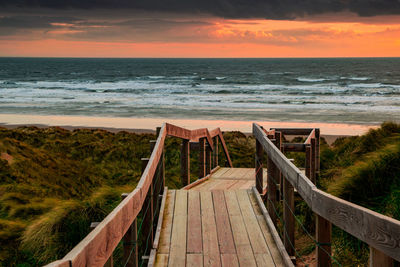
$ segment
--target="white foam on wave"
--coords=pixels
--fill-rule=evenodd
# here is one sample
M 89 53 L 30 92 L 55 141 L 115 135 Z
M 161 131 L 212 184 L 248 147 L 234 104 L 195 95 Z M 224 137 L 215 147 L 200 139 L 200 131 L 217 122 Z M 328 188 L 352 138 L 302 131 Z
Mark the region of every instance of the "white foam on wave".
M 298 81 L 303 82 L 321 82 L 331 80 L 327 78 L 309 78 L 303 77 L 299 77 L 295 79 Z

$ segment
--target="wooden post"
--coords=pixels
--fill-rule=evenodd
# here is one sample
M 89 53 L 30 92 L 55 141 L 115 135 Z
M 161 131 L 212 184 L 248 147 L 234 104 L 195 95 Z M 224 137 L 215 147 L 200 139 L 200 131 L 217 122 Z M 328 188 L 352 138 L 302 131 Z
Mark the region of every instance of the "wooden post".
M 208 145 L 206 145 L 206 175 L 210 174 L 211 173 L 212 165 L 211 167 L 212 162 L 211 155 L 212 155 L 210 146 Z
M 256 170 L 255 176 L 256 180 L 255 182 L 257 191 L 261 194 L 263 193 L 263 155 L 264 153 L 263 148 L 260 142 L 256 139 L 256 146 L 255 165 L 255 172 Z
M 319 244 L 316 249 L 317 253 L 317 266 L 322 267 L 329 266 L 327 267 L 331 266 L 331 242 L 332 226 L 331 222 L 322 217 L 318 215 L 316 215 L 316 240 Z
M 214 156 L 214 168 L 218 166 L 218 156 L 219 150 L 218 152 L 219 148 L 219 138 L 217 135 L 214 139 L 214 152 L 213 150 Z
M 113 267 L 113 255 L 110 256 L 110 257 L 104 265 L 104 267 Z M 92 230 L 96 228 L 100 223 L 101 222 L 92 222 L 90 225 L 90 230 Z
M 126 264 L 126 266 L 131 267 L 137 267 L 138 265 L 138 250 L 137 229 L 137 218 L 135 218 L 135 219 L 125 234 L 123 238 L 123 264 L 127 263 Z M 122 199 L 125 199 L 128 195 L 128 193 L 123 193 L 121 196 Z
M 281 172 L 278 167 L 277 169 L 276 167 L 276 179 L 279 184 L 279 187 L 277 187 L 277 198 L 278 200 L 282 198 L 281 196 L 283 191 L 283 182 Z M 282 133 L 280 132 L 275 132 L 275 145 L 281 152 L 282 150 L 282 145 L 281 147 L 282 141 Z
M 316 171 L 319 175 L 320 169 L 320 130 L 321 129 L 317 128 L 315 130 L 316 147 Z
M 144 201 L 143 206 L 142 213 L 143 211 L 143 238 L 142 243 L 145 248 L 147 247 L 150 251 L 153 240 L 153 218 L 154 212 L 153 201 L 153 197 L 152 193 L 153 193 L 154 186 L 153 182 L 152 182 L 149 188 Z M 147 165 L 149 158 L 142 158 L 142 172 L 145 171 L 143 167 Z M 143 256 L 147 256 L 149 255 L 145 255 Z
M 206 139 L 204 138 L 200 138 L 199 141 L 199 178 L 202 178 L 206 176 L 206 165 L 205 167 L 206 159 L 205 147 Z
M 311 141 L 311 151 L 310 172 L 310 179 L 316 186 L 316 142 L 315 138 L 312 138 Z
M 286 178 L 284 178 L 283 181 L 284 192 L 283 193 L 283 203 L 284 207 L 283 211 L 284 229 L 285 233 L 284 234 L 284 245 L 287 252 L 289 256 L 294 257 L 295 255 L 295 228 L 294 207 L 294 188 Z
M 277 172 L 277 168 L 275 164 L 271 159 L 272 158 L 268 157 L 267 164 L 267 195 L 268 199 L 267 204 L 267 209 L 272 220 L 275 225 L 276 225 L 277 221 L 276 208 L 277 210 L 277 197 L 276 199 L 277 193 L 277 178 L 276 176 Z
M 306 151 L 305 155 L 306 153 L 305 162 L 305 173 L 307 177 L 311 180 L 311 147 L 310 145 L 306 145 Z
M 190 184 L 190 149 L 189 140 L 186 140 L 184 138 L 182 143 L 181 150 L 181 181 L 182 187 L 186 186 L 186 185 Z
M 386 255 L 382 252 L 370 246 L 370 257 L 369 261 L 370 263 L 370 267 L 393 267 L 395 263 L 393 259 Z

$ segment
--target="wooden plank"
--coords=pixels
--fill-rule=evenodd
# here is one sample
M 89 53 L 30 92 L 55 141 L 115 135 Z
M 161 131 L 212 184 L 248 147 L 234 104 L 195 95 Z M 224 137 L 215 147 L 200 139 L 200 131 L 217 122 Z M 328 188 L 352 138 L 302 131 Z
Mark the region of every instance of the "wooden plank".
M 186 257 L 186 267 L 202 267 L 203 265 L 203 255 L 201 254 L 187 254 Z
M 238 182 L 237 180 L 224 180 L 224 182 L 216 185 L 217 186 L 212 187 L 212 190 L 226 190 L 230 188 L 232 186 Z
M 200 200 L 200 196 L 199 192 L 195 191 L 188 191 L 188 205 L 187 238 L 187 253 L 202 253 L 202 245 L 203 247 L 202 240 L 201 219 Z
M 264 205 L 262 200 L 258 192 L 254 186 L 252 189 L 253 196 L 255 197 L 259 207 L 267 224 L 269 231 L 270 232 L 275 244 L 276 248 L 278 249 L 284 263 L 284 266 L 294 266 L 289 256 L 275 227 L 269 215 L 267 210 Z M 277 266 L 279 266 L 278 263 Z M 271 252 L 272 254 L 272 249 Z
M 236 252 L 230 223 L 229 218 L 227 211 L 224 193 L 218 190 L 212 192 L 216 223 L 217 230 L 218 236 L 219 249 L 221 254 L 235 254 Z
M 68 260 L 58 260 L 53 262 L 52 262 L 44 266 L 45 267 L 70 267 L 70 261 Z
M 160 239 L 158 248 L 157 252 L 161 254 L 169 254 L 171 241 L 171 237 L 172 229 L 173 219 L 175 204 L 176 191 L 174 190 L 168 190 L 167 193 L 167 197 L 165 207 L 165 211 L 161 230 L 160 235 Z
M 239 267 L 239 263 L 236 254 L 221 254 L 221 257 L 222 267 Z
M 213 178 L 217 178 L 220 177 L 225 173 L 231 169 L 232 168 L 220 167 L 219 170 L 212 175 Z
M 262 256 L 259 261 L 261 258 L 267 260 L 267 266 L 273 266 L 274 264 L 273 260 L 261 230 L 252 207 L 250 201 L 247 190 L 237 190 L 236 193 L 240 209 L 242 213 L 244 221 L 249 238 L 251 245 L 257 261 L 258 256 L 255 254 L 263 254 L 267 256 Z
M 131 225 L 139 212 L 141 208 L 141 189 L 135 189 L 93 230 L 76 246 L 62 259 L 71 261 L 72 266 L 85 266 L 104 265 L 111 255 L 113 251 L 125 234 L 128 229 Z M 111 231 L 114 235 L 108 235 Z
M 155 261 L 154 266 L 157 267 L 167 267 L 168 265 L 168 261 L 169 257 L 168 256 L 170 255 L 166 254 L 162 254 L 158 253 L 157 252 Z
M 398 261 L 400 261 L 400 246 L 399 242 L 400 238 L 400 222 L 392 218 L 375 212 L 333 196 L 318 189 L 314 189 L 312 195 L 312 210 L 319 215 L 330 221 L 340 228 L 366 243 Z
M 214 211 L 212 197 L 211 192 L 200 191 L 201 206 L 202 228 L 203 250 L 203 256 L 204 254 L 203 262 L 204 266 L 221 266 L 220 255 L 217 236 L 217 232 Z
M 261 209 L 258 204 L 256 197 L 251 189 L 250 191 L 249 189 L 248 193 L 254 212 L 256 215 L 258 223 L 266 241 L 268 248 L 273 259 L 275 265 L 278 266 L 284 266 L 283 260 L 279 250 L 273 238 L 270 230 L 267 225 L 266 221 L 264 217 Z
M 283 134 L 288 135 L 309 135 L 314 128 L 270 128 L 273 129 L 276 131 L 282 132 Z
M 283 143 L 282 145 L 285 152 L 303 152 L 305 151 L 306 145 L 302 143 Z
M 176 193 L 175 208 L 172 228 L 171 243 L 169 259 L 169 266 L 184 266 L 186 261 L 186 251 L 187 229 L 187 195 L 188 191 L 184 190 L 177 190 Z
M 219 135 L 218 133 L 219 139 L 221 144 L 227 161 L 227 165 L 232 168 L 233 167 L 230 157 L 226 144 L 221 131 L 219 131 Z
M 155 238 L 154 236 L 153 248 L 158 248 L 160 237 L 163 221 L 164 217 L 166 201 L 168 189 L 166 186 L 164 189 L 164 193 L 162 197 L 160 208 L 157 225 L 156 224 Z
M 228 212 L 232 229 L 239 265 L 247 267 L 257 266 L 256 263 L 253 252 L 247 232 L 240 209 L 237 199 L 235 191 L 225 191 L 224 193 Z

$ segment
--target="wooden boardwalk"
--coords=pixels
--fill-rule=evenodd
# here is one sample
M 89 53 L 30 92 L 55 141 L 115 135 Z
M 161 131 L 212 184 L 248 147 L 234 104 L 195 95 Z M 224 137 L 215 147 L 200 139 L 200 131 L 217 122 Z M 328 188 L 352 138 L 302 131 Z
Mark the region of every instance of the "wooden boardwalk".
M 254 186 L 254 169 L 236 168 L 221 168 L 206 181 L 188 190 L 168 190 L 160 236 L 160 241 L 156 256 L 155 266 L 284 266 L 281 255 L 272 237 L 271 233 L 253 192 L 250 188 Z

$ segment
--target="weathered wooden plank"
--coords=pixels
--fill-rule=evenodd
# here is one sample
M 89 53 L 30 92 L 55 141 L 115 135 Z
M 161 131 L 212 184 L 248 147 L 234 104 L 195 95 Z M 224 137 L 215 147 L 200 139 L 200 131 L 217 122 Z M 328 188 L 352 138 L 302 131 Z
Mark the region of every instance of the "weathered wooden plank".
M 58 260 L 53 262 L 52 262 L 44 266 L 45 267 L 70 267 L 70 261 L 68 260 Z
M 139 212 L 141 207 L 141 189 L 135 189 L 93 230 L 73 249 L 64 257 L 64 260 L 70 260 L 73 267 L 74 266 L 89 266 L 104 265 L 111 255 L 113 251 L 128 229 Z
M 306 145 L 302 143 L 283 143 L 282 145 L 285 152 L 303 152 L 305 151 Z
M 175 204 L 176 191 L 174 190 L 168 190 L 167 193 L 167 197 L 165 207 L 165 211 L 163 220 L 162 227 L 160 234 L 160 239 L 159 243 L 158 250 L 157 252 L 161 254 L 169 254 L 171 241 L 171 237 L 172 229 L 173 219 Z
M 157 267 L 167 267 L 168 265 L 168 261 L 169 257 L 168 256 L 170 255 L 166 254 L 162 254 L 158 253 L 157 252 L 155 261 L 154 266 Z
M 252 206 L 261 230 L 263 234 L 267 244 L 269 250 L 275 265 L 278 266 L 284 266 L 283 260 L 278 248 L 267 225 L 266 220 L 265 220 L 261 209 L 258 204 L 256 197 L 251 189 L 250 191 L 249 189 L 248 193 Z
M 257 266 L 276 266 L 273 260 L 271 255 L 268 253 L 266 254 L 256 254 L 254 255 L 256 260 Z
M 227 211 L 224 193 L 218 190 L 212 192 L 216 223 L 217 230 L 218 236 L 219 249 L 221 254 L 235 254 L 236 252 L 230 223 L 229 218 Z
M 184 190 L 177 190 L 176 193 L 175 206 L 173 222 L 172 228 L 171 243 L 169 259 L 169 266 L 184 266 L 186 261 L 186 256 L 187 224 L 187 195 L 188 191 Z
M 288 135 L 309 135 L 314 128 L 270 128 L 273 129 L 276 131 L 282 132 L 283 134 Z
M 272 258 L 262 233 L 250 202 L 248 194 L 246 190 L 237 190 L 236 193 L 240 209 L 242 213 L 244 221 L 249 238 L 254 254 L 269 254 L 271 262 Z
M 168 189 L 166 186 L 164 189 L 164 193 L 162 197 L 160 208 L 157 225 L 156 226 L 155 235 L 153 244 L 153 248 L 157 249 L 159 244 L 160 237 L 163 221 L 164 218 L 166 201 Z
M 314 189 L 312 199 L 313 203 L 312 210 L 321 216 L 330 221 L 335 225 L 382 252 L 400 262 L 400 222 L 394 219 L 367 209 L 349 202 L 333 196 L 318 189 Z
M 203 262 L 204 266 L 221 266 L 220 255 L 217 236 L 217 231 L 216 227 L 214 210 L 211 192 L 200 191 L 201 207 L 202 228 L 203 250 L 203 256 L 204 254 Z
M 244 223 L 242 215 L 237 199 L 235 191 L 225 191 L 224 193 L 228 212 L 234 238 L 235 245 L 240 266 L 247 266 L 245 267 L 257 266 L 256 263 L 253 252 L 247 232 L 246 227 Z
M 310 144 L 311 146 L 311 139 L 312 139 L 314 138 L 315 140 L 315 129 L 313 129 L 308 136 L 304 143 L 305 144 Z
M 225 173 L 231 169 L 232 168 L 220 167 L 219 170 L 212 175 L 213 178 L 217 178 L 221 177 Z
M 190 190 L 188 193 L 188 205 L 187 238 L 187 253 L 202 253 L 202 245 L 203 247 L 202 240 L 201 219 L 200 200 L 200 196 L 199 192 Z
M 237 254 L 221 254 L 221 257 L 222 267 L 239 267 L 239 263 L 237 258 Z
M 202 267 L 203 265 L 203 255 L 201 254 L 187 254 L 186 257 L 186 267 Z
M 274 241 L 274 243 L 280 254 L 284 263 L 284 266 L 294 266 L 287 252 L 277 231 L 276 230 L 275 226 L 272 221 L 270 216 L 269 215 L 267 210 L 264 205 L 262 200 L 255 187 L 252 188 L 253 196 L 255 197 L 259 207 L 267 224 L 270 233 Z

